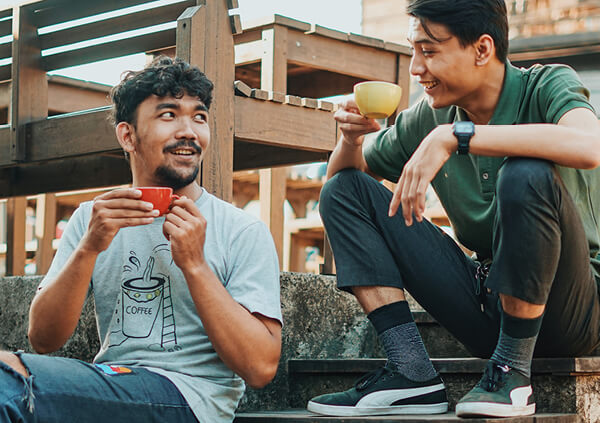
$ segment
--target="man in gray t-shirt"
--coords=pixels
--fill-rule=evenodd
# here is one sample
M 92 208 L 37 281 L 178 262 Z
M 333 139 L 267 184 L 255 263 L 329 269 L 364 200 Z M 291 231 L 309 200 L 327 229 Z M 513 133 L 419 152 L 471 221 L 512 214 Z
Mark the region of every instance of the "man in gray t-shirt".
M 98 330 L 102 346 L 93 363 L 35 355 L 0 352 L 0 421 L 5 412 L 10 421 L 102 421 L 108 411 L 113 422 L 177 421 L 182 422 L 231 422 L 244 389 L 244 381 L 256 388 L 266 385 L 274 376 L 280 355 L 281 321 L 278 262 L 271 236 L 263 223 L 206 192 L 196 181 L 202 157 L 209 144 L 208 112 L 213 84 L 196 68 L 176 59 L 160 58 L 141 71 L 128 73 L 112 93 L 117 137 L 130 161 L 134 188 L 113 190 L 81 205 L 70 219 L 51 267 L 31 305 L 29 334 L 32 347 L 43 354 L 59 349 L 73 333 L 88 291 L 93 294 Z M 160 217 L 150 203 L 140 200 L 141 192 L 135 187 L 170 186 L 177 195 L 166 214 Z

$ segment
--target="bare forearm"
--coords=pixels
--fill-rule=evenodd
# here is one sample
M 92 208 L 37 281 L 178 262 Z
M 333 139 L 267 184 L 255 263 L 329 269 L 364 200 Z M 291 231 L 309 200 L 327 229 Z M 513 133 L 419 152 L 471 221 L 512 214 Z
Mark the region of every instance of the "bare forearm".
M 475 134 L 470 143 L 470 152 L 477 155 L 492 156 L 513 156 L 534 157 L 548 160 L 563 166 L 581 169 L 589 169 L 597 167 L 600 163 L 600 140 L 596 134 L 583 130 L 562 125 L 546 124 L 530 124 L 528 125 L 512 125 L 506 126 L 480 125 L 476 126 Z
M 63 269 L 52 282 L 37 293 L 31 304 L 29 322 L 29 338 L 33 347 L 37 352 L 44 353 L 52 352 L 60 348 L 71 336 L 79 320 L 88 289 L 95 261 L 97 256 L 78 248 L 74 252 Z
M 226 365 L 253 387 L 261 387 L 268 383 L 274 376 L 280 356 L 281 344 L 280 325 L 269 323 L 270 327 L 234 300 L 208 266 L 204 265 L 190 272 L 184 272 L 193 300 L 208 336 L 217 353 Z
M 330 178 L 340 171 L 346 168 L 354 168 L 363 171 L 367 171 L 367 166 L 362 153 L 362 145 L 351 144 L 345 141 L 343 135 L 338 142 L 331 156 L 327 166 L 327 178 Z

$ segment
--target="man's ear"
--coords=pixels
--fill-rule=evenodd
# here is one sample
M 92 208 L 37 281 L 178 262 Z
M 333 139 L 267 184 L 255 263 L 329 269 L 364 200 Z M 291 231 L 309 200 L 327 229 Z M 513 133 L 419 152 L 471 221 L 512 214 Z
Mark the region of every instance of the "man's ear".
M 129 123 L 125 122 L 119 122 L 116 127 L 116 135 L 119 142 L 121 146 L 125 152 L 131 154 L 135 149 L 134 130 L 133 126 Z
M 488 34 L 483 34 L 474 44 L 476 54 L 475 61 L 476 66 L 482 66 L 486 65 L 489 61 L 495 57 L 495 44 L 493 38 Z

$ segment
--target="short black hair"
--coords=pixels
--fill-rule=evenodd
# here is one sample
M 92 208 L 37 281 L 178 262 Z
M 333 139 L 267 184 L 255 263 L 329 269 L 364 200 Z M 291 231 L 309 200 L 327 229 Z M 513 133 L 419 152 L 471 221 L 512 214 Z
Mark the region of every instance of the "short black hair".
M 496 56 L 502 63 L 506 60 L 508 53 L 508 36 L 509 28 L 505 0 L 410 0 L 406 9 L 408 14 L 418 19 L 429 36 L 438 41 L 430 32 L 427 26 L 427 22 L 431 22 L 445 25 L 452 34 L 457 37 L 463 47 L 471 44 L 478 40 L 481 35 L 486 34 L 490 35 L 494 41 L 496 50 Z
M 111 90 L 110 96 L 113 104 L 112 119 L 114 126 L 123 121 L 135 125 L 137 116 L 136 112 L 139 104 L 152 95 L 160 97 L 170 96 L 180 98 L 187 95 L 198 98 L 209 109 L 212 99 L 213 84 L 200 69 L 178 58 L 172 59 L 166 56 L 159 56 L 143 69 L 139 71 L 129 71 L 124 74 L 122 81 Z

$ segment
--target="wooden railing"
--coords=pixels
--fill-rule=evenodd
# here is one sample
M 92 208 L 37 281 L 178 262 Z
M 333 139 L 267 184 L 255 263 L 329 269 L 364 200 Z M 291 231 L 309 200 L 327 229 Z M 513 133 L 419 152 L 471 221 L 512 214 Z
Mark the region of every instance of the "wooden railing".
M 45 0 L 0 12 L 0 37 L 13 34 L 13 41 L 0 44 L 0 59 L 13 58 L 0 66 L 0 80 L 10 80 L 11 103 L 8 123 L 0 127 L 0 198 L 7 198 L 7 274 L 22 274 L 25 250 L 24 231 L 25 195 L 121 184 L 130 182 L 130 173 L 107 117 L 107 107 L 48 117 L 48 71 L 139 52 L 174 54 L 200 67 L 215 84 L 214 100 L 210 115 L 211 149 L 204 160 L 200 177 L 202 186 L 225 200 L 232 201 L 233 170 L 262 168 L 260 180 L 262 186 L 271 188 L 261 190 L 263 217 L 270 226 L 280 254 L 282 250 L 282 211 L 285 194 L 285 171 L 272 167 L 324 160 L 335 146 L 337 131 L 331 115 L 333 105 L 313 98 L 351 92 L 353 83 L 367 79 L 380 79 L 400 83 L 407 94 L 409 53 L 406 47 L 354 34 L 348 34 L 278 16 L 249 26 L 242 31 L 239 17 L 230 11 L 238 6 L 236 0 L 187 0 L 150 9 L 146 7 L 148 0 L 106 0 L 99 2 L 64 0 Z M 69 27 L 57 25 L 133 6 L 141 6 L 140 10 Z M 51 254 L 50 239 L 42 238 L 39 243 L 39 254 Z M 47 201 L 44 215 L 51 216 L 52 201 Z M 150 33 L 122 32 L 147 29 L 154 26 Z M 84 44 L 98 37 L 103 42 L 93 45 Z M 404 95 L 403 107 L 407 105 L 408 95 Z M 45 263 L 37 272 L 44 273 Z

